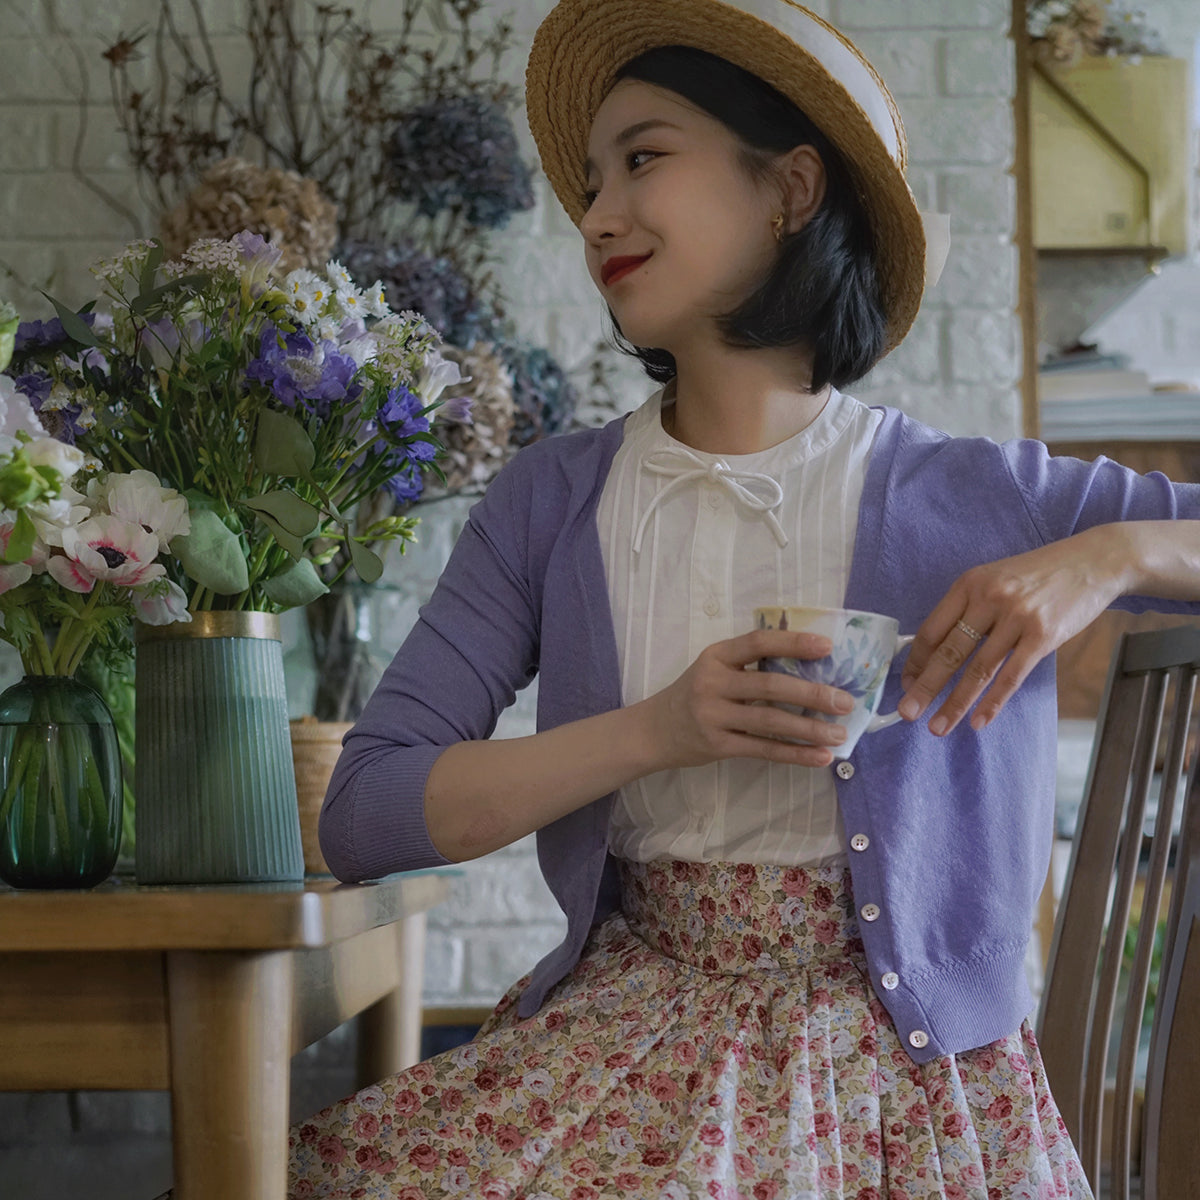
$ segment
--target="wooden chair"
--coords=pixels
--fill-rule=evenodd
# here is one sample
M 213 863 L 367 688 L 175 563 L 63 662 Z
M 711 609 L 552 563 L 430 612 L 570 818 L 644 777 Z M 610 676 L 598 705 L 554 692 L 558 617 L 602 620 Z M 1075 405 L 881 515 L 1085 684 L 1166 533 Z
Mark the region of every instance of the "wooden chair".
M 1142 1200 L 1182 1200 L 1200 1196 L 1200 780 L 1189 738 L 1197 727 L 1196 691 L 1200 670 L 1200 626 L 1124 635 L 1116 648 L 1099 719 L 1087 785 L 1056 923 L 1039 1023 L 1039 1038 L 1051 1088 L 1098 1198 L 1101 1194 L 1102 1128 L 1110 1126 L 1105 1199 L 1125 1200 L 1140 1193 Z M 1167 887 L 1169 906 L 1145 1081 L 1136 1079 L 1137 1057 L 1156 929 Z M 1142 896 L 1132 968 L 1120 971 L 1135 890 Z M 1115 1015 L 1122 1008 L 1115 1085 L 1106 1086 L 1107 1062 Z M 1152 838 L 1143 835 L 1148 799 L 1157 781 L 1159 800 Z M 1141 1135 L 1135 1147 L 1135 1118 L 1141 1101 Z M 1172 832 L 1182 799 L 1182 826 L 1176 840 Z

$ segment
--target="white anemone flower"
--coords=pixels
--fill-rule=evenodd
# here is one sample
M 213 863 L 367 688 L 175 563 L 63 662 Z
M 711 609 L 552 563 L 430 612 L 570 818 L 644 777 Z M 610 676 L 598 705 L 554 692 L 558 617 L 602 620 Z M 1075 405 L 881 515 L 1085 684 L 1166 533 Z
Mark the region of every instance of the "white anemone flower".
M 137 619 L 145 624 L 159 626 L 179 622 L 190 622 L 193 618 L 187 607 L 188 599 L 186 593 L 173 581 L 161 577 L 135 589 L 132 594 Z
M 11 453 L 18 444 L 16 433 L 23 432 L 33 437 L 45 438 L 47 433 L 37 416 L 28 397 L 17 389 L 15 382 L 8 376 L 0 374 L 0 454 Z
M 35 467 L 45 467 L 55 470 L 65 481 L 71 478 L 84 466 L 85 456 L 78 448 L 54 438 L 43 436 L 34 439 L 27 446 L 27 454 L 30 461 Z
M 89 485 L 89 498 L 102 501 L 110 514 L 154 534 L 158 540 L 159 550 L 165 552 L 174 537 L 191 532 L 187 499 L 174 489 L 163 487 L 157 477 L 148 470 L 138 469 L 128 473 L 110 474 L 104 482 L 94 481 Z
M 34 525 L 37 537 L 45 547 L 61 547 L 63 531 L 69 527 L 78 525 L 92 515 L 92 510 L 88 505 L 84 496 L 69 485 L 64 484 L 58 497 L 42 501 L 30 506 L 27 511 Z M 34 570 L 39 572 L 45 569 L 44 564 L 37 562 Z
M 165 567 L 154 561 L 158 554 L 158 537 L 139 526 L 108 514 L 100 514 L 62 531 L 63 554 L 51 557 L 48 572 L 64 587 L 82 593 L 90 592 L 96 582 L 107 582 L 117 586 L 135 588 L 165 575 Z

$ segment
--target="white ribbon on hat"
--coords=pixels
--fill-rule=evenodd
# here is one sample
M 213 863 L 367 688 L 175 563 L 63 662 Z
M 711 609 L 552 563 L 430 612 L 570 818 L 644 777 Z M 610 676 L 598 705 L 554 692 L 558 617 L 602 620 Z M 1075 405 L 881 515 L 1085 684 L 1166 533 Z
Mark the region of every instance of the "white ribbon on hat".
M 784 549 L 790 542 L 775 514 L 783 500 L 783 489 L 775 479 L 764 473 L 734 470 L 722 458 L 709 463 L 684 447 L 672 447 L 653 452 L 644 459 L 644 465 L 651 473 L 668 478 L 672 481 L 652 497 L 638 524 L 633 543 L 634 553 L 640 553 L 644 532 L 656 508 L 671 494 L 689 482 L 706 480 L 724 489 L 738 506 L 751 515 L 761 515 L 771 530 L 779 546 Z
M 951 242 L 950 223 L 950 215 L 943 213 L 922 211 L 920 215 L 924 225 L 926 242 L 925 285 L 927 289 L 935 286 L 940 278 L 947 260 Z

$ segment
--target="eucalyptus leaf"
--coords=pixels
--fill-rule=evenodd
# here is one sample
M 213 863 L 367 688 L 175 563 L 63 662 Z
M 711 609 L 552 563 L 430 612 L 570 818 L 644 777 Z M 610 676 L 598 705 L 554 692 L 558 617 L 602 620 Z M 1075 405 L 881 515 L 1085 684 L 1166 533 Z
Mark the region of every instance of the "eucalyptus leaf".
M 210 277 L 204 274 L 195 274 L 177 278 L 141 294 L 130 303 L 130 311 L 136 315 L 146 315 L 164 299 L 174 292 L 188 288 L 199 290 L 208 283 Z
M 79 344 L 90 347 L 98 347 L 100 344 L 90 328 L 82 318 L 68 307 L 43 291 L 42 293 L 53 306 L 67 336 Z
M 301 558 L 286 570 L 266 581 L 262 589 L 267 598 L 282 608 L 292 608 L 307 605 L 328 592 L 329 588 L 322 580 L 309 559 Z
M 261 515 L 265 513 L 272 517 L 285 529 L 295 535 L 302 537 L 312 532 L 317 526 L 320 515 L 318 509 L 292 492 L 280 489 L 243 501 L 245 505 Z
M 311 439 L 298 421 L 288 415 L 265 409 L 259 416 L 254 453 L 255 463 L 264 473 L 288 477 L 307 477 L 315 464 L 316 452 Z
M 163 248 L 161 242 L 156 241 L 145 259 L 139 283 L 139 294 L 145 294 L 153 288 L 155 276 L 163 257 Z
M 273 516 L 266 512 L 258 511 L 257 516 L 269 530 L 277 543 L 281 546 L 295 559 L 299 559 L 303 556 L 304 548 L 302 539 L 283 526 Z
M 370 584 L 376 582 L 383 573 L 383 562 L 377 555 L 348 534 L 347 542 L 354 567 L 363 582 Z
M 170 549 L 179 559 L 187 575 L 203 587 L 219 595 L 234 595 L 249 589 L 248 569 L 240 540 L 224 523 L 215 511 L 201 508 L 190 512 L 191 524 L 190 532 L 176 537 L 170 542 Z

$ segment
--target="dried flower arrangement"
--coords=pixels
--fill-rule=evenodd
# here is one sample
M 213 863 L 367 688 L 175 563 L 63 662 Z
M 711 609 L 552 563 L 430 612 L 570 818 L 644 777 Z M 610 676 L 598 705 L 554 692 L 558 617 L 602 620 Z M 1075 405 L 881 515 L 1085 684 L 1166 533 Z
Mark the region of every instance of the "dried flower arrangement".
M 1116 55 L 1133 57 L 1165 54 L 1161 36 L 1149 24 L 1145 10 L 1131 7 L 1124 3 L 1107 4 L 1099 0 L 1028 0 L 1027 30 L 1036 56 L 1048 65 L 1067 66 L 1085 56 Z

